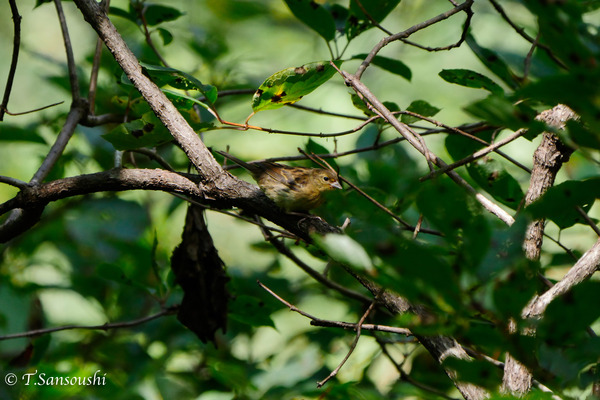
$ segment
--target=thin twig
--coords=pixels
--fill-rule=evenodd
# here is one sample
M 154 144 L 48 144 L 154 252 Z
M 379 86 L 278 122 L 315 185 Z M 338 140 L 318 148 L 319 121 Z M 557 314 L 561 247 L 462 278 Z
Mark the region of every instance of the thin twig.
M 405 110 L 400 112 L 403 114 L 412 116 L 428 122 L 436 126 L 445 128 L 448 132 L 455 133 L 487 146 L 493 145 L 482 139 L 467 132 L 459 127 L 453 127 L 431 118 L 423 116 L 419 114 L 409 111 Z M 495 149 L 494 152 L 495 152 L 507 160 L 528 173 L 531 173 L 531 169 L 516 160 L 498 149 Z M 423 137 L 423 132 L 419 134 Z
M 283 255 L 285 256 L 297 265 L 301 269 L 318 282 L 327 287 L 338 292 L 344 296 L 358 300 L 364 303 L 370 303 L 373 299 L 358 292 L 349 289 L 327 278 L 304 262 L 299 258 L 280 240 L 279 240 L 269 233 L 263 230 L 263 234 L 268 241 Z
M 179 306 L 173 306 L 164 309 L 157 313 L 136 320 L 114 323 L 107 323 L 100 325 L 68 325 L 50 328 L 32 330 L 30 331 L 5 335 L 0 336 L 0 341 L 21 338 L 32 337 L 67 330 L 102 330 L 106 331 L 112 329 L 118 329 L 127 328 L 139 325 L 167 315 L 175 314 Z
M 597 234 L 595 235 L 600 236 L 600 230 L 596 224 L 580 206 L 576 206 L 576 210 L 582 217 L 586 222 L 592 229 Z
M 371 119 L 363 116 L 359 116 L 339 113 L 327 111 L 306 106 L 294 103 L 286 106 L 293 108 L 319 114 L 332 116 L 344 118 L 348 119 L 352 119 L 365 121 Z M 218 93 L 221 95 L 221 92 Z
M 387 214 L 402 225 L 404 230 L 414 231 L 416 228 L 411 225 L 405 221 L 382 204 L 355 185 L 350 181 L 344 177 L 338 174 L 339 179 L 347 184 L 359 194 L 364 197 Z M 314 154 L 310 155 L 305 152 L 300 148 L 297 149 L 306 156 L 316 163 L 335 172 L 332 167 L 327 164 L 323 162 L 322 164 L 314 158 L 319 157 Z M 423 229 L 421 232 L 441 236 L 441 233 L 433 230 Z
M 92 116 L 95 112 L 95 102 L 96 98 L 97 82 L 100 66 L 101 57 L 103 45 L 103 43 L 99 36 L 98 38 L 96 44 L 90 78 L 88 98 L 89 106 L 89 112 Z M 104 9 L 105 11 L 109 10 L 110 4 L 110 0 L 103 0 Z
M 379 29 L 388 35 L 392 35 L 393 33 L 386 29 L 377 22 L 367 11 L 362 4 L 360 0 L 355 0 L 355 2 L 363 13 L 371 23 L 371 24 Z M 366 0 L 369 1 L 371 0 Z
M 324 379 L 316 384 L 318 388 L 320 388 L 331 379 L 337 375 L 339 371 L 349 358 L 355 349 L 357 345 L 361 335 L 361 331 L 362 325 L 370 313 L 373 309 L 377 301 L 378 295 L 369 306 L 368 308 L 362 316 L 357 324 L 355 338 L 350 346 L 349 350 L 346 355 L 336 368 Z
M 525 129 L 520 129 L 511 135 L 506 138 L 488 146 L 458 161 L 436 170 L 421 178 L 420 177 L 420 181 L 424 181 L 438 176 L 442 174 L 483 157 L 492 152 L 516 139 L 526 133 L 528 131 Z
M 19 112 L 10 112 L 6 109 L 4 110 L 6 114 L 13 116 L 17 116 L 24 115 L 40 111 L 49 108 L 59 105 L 64 103 L 64 101 L 60 101 L 52 104 L 40 107 L 35 109 Z
M 4 176 L 0 175 L 0 183 L 4 183 L 17 188 L 22 189 L 27 187 L 30 186 L 28 183 L 12 177 Z
M 448 400 L 456 400 L 455 398 L 451 397 L 435 388 L 417 381 L 415 380 L 403 370 L 401 365 L 399 365 L 391 355 L 387 349 L 386 344 L 376 334 L 374 336 L 382 351 L 382 352 L 395 367 L 400 376 L 400 380 L 407 382 L 414 386 L 418 388 L 434 394 Z
M 516 25 L 508 16 L 502 7 L 496 0 L 490 0 L 490 2 L 503 19 L 523 38 L 533 44 L 533 43 L 537 42 L 537 39 L 532 37 L 526 33 L 524 29 Z M 551 59 L 561 67 L 567 69 L 566 65 L 559 59 L 554 55 L 550 47 L 543 44 L 537 43 L 537 46 L 543 49 Z
M 452 44 L 446 46 L 438 47 L 430 47 L 421 45 L 415 42 L 410 41 L 407 39 L 399 39 L 403 42 L 426 51 L 432 52 L 447 51 L 456 48 L 460 47 L 466 39 L 473 15 L 473 10 L 472 12 L 471 7 L 468 7 L 464 10 L 467 16 L 463 25 L 461 36 L 458 41 Z M 460 6 L 454 1 L 449 1 L 456 7 Z
M 539 42 L 540 33 L 538 33 L 527 54 L 524 60 L 524 65 L 523 80 L 526 80 L 529 74 L 530 69 L 534 51 L 535 51 L 536 47 L 538 47 Z
M 155 161 L 164 168 L 172 172 L 174 172 L 175 171 L 173 167 L 162 157 L 156 152 L 156 151 L 144 148 L 140 148 L 131 150 L 130 149 L 131 153 L 138 153 L 146 156 L 151 159 Z
M 14 36 L 13 37 L 13 49 L 10 68 L 5 88 L 3 99 L 0 105 L 0 121 L 3 121 L 4 115 L 7 110 L 9 100 L 16 71 L 20 47 L 21 17 L 18 11 L 16 0 L 9 0 L 9 3 L 12 15 Z
M 61 28 L 66 53 L 72 97 L 74 104 L 80 101 L 80 92 L 77 71 L 73 53 L 72 46 L 64 12 L 62 7 L 61 0 L 54 0 Z
M 345 71 L 340 70 L 332 62 L 332 66 L 344 77 L 346 84 L 350 86 L 360 95 L 367 99 L 385 118 L 414 148 L 429 159 L 434 161 L 438 167 L 442 168 L 447 165 L 445 162 L 422 146 L 415 133 L 406 125 L 397 120 L 385 105 L 359 80 L 357 76 L 352 75 Z M 508 225 L 514 224 L 514 218 L 503 209 L 495 203 L 475 190 L 470 184 L 454 171 L 449 171 L 447 174 L 452 180 L 469 193 L 474 196 L 479 203 L 487 210 L 496 216 Z
M 465 0 L 463 3 L 448 11 L 421 23 L 417 24 L 402 32 L 388 36 L 380 41 L 371 51 L 358 68 L 355 74 L 356 78 L 359 79 L 375 57 L 383 47 L 394 41 L 406 39 L 413 34 L 432 25 L 444 20 L 458 13 L 470 8 L 472 5 L 474 0 Z
M 257 281 L 258 285 L 274 297 L 283 304 L 287 306 L 290 310 L 296 312 L 305 317 L 311 320 L 310 324 L 314 326 L 327 327 L 331 327 L 356 330 L 358 328 L 358 324 L 339 321 L 324 320 L 314 316 L 300 309 L 287 301 L 273 291 L 261 282 Z M 362 324 L 362 328 L 363 330 L 384 332 L 398 334 L 408 336 L 412 336 L 412 332 L 408 329 L 376 324 Z M 373 299 L 370 299 L 369 303 L 373 304 Z
M 159 59 L 162 64 L 167 67 L 171 67 L 168 63 L 160 53 L 155 46 L 151 37 L 151 33 L 149 32 L 147 23 L 145 15 L 147 8 L 147 6 L 143 6 L 139 13 L 142 24 L 143 32 L 147 43 L 152 50 Z

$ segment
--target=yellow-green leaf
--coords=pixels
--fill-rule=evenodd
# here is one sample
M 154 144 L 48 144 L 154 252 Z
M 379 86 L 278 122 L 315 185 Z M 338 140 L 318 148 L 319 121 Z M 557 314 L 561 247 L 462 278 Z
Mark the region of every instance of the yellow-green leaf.
M 294 103 L 313 91 L 332 77 L 336 73 L 335 69 L 331 66 L 329 61 L 321 61 L 307 64 L 297 67 L 287 68 L 272 75 L 264 81 L 254 95 L 252 106 L 254 112 L 271 109 L 276 109 L 288 104 Z M 334 64 L 339 67 L 343 61 L 335 61 Z

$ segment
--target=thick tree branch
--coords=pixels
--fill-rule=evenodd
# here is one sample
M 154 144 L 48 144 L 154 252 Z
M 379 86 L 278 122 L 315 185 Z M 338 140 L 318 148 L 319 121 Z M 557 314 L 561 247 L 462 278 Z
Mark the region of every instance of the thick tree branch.
M 144 190 L 163 191 L 188 197 L 202 204 L 217 208 L 240 207 L 253 214 L 259 215 L 281 226 L 296 235 L 306 240 L 310 240 L 310 233 L 320 233 L 339 232 L 339 230 L 317 217 L 309 217 L 284 213 L 257 187 L 227 174 L 223 189 L 203 184 L 201 177 L 197 175 L 176 173 L 159 169 L 114 169 L 108 171 L 61 179 L 35 186 L 25 187 L 12 199 L 0 205 L 0 215 L 15 209 L 23 209 L 40 213 L 49 202 L 80 195 L 109 191 Z M 0 242 L 5 242 L 13 237 L 10 231 L 0 231 Z
M 549 132 L 544 132 L 542 141 L 536 150 L 533 157 L 533 166 L 530 181 L 530 185 L 524 199 L 526 206 L 540 198 L 554 183 L 557 174 L 563 163 L 568 160 L 573 150 L 564 145 L 557 136 Z M 507 352 L 502 387 L 503 391 L 516 395 L 523 395 L 531 390 L 532 378 L 531 372 L 512 355 Z M 526 258 L 534 261 L 539 260 L 544 233 L 545 220 L 541 219 L 530 223 L 525 234 L 524 247 Z M 559 129 L 563 129 L 567 120 L 575 118 L 575 113 L 566 106 L 560 105 L 543 112 L 535 118 Z M 544 294 L 544 300 L 538 303 L 535 298 L 523 312 L 524 316 L 536 312 L 533 307 L 539 307 L 537 316 L 541 315 L 547 304 L 545 301 L 551 301 L 553 293 L 560 293 L 561 287 L 549 289 L 550 294 Z M 512 319 L 509 323 L 509 332 L 516 333 L 516 323 Z M 586 275 L 585 271 L 582 275 Z
M 586 280 L 597 270 L 600 265 L 600 238 L 577 262 L 565 275 L 560 281 L 547 291 L 533 300 L 522 313 L 525 318 L 541 318 L 547 307 L 553 300 L 569 291 L 575 286 Z
M 138 61 L 105 13 L 99 4 L 92 0 L 75 0 L 76 5 L 81 11 L 85 19 L 98 34 L 132 83 L 148 103 L 154 112 L 173 136 L 198 171 L 203 182 L 209 185 L 220 186 L 226 175 L 201 140 L 162 91 L 147 77 L 143 73 Z

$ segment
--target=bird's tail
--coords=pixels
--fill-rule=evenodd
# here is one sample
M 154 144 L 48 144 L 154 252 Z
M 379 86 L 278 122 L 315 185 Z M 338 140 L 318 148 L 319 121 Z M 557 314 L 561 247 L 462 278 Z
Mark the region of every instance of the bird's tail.
M 230 154 L 223 151 L 216 150 L 216 154 L 217 153 L 230 160 L 254 174 L 262 171 L 261 168 L 256 165 L 253 165 L 245 162 Z

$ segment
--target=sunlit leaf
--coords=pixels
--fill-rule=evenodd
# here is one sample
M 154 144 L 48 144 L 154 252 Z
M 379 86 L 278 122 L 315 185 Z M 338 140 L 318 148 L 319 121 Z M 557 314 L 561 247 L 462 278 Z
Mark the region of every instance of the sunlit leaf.
M 298 67 L 285 69 L 272 75 L 264 81 L 254 95 L 252 106 L 254 112 L 271 109 L 276 109 L 295 102 L 316 89 L 332 77 L 336 72 L 335 68 L 330 65 L 329 61 L 322 61 L 306 64 Z M 342 61 L 334 61 L 335 66 L 341 66 Z
M 348 236 L 339 234 L 329 234 L 324 236 L 314 236 L 315 243 L 322 249 L 332 258 L 336 261 L 350 266 L 363 271 L 370 271 L 374 268 L 372 262 L 368 254 L 360 244 Z

